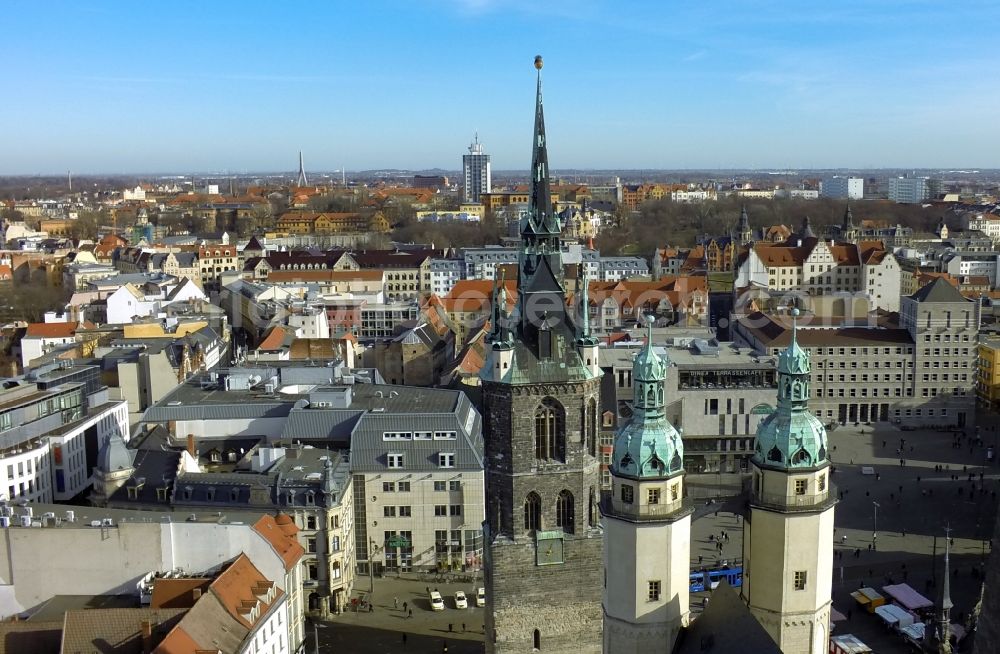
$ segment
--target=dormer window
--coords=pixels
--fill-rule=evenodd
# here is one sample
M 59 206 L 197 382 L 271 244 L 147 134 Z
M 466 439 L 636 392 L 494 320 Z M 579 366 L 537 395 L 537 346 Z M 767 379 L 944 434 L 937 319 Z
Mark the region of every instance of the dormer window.
M 774 445 L 768 453 L 767 457 L 769 461 L 780 462 L 784 459 L 781 452 L 776 445 L 775 447 Z

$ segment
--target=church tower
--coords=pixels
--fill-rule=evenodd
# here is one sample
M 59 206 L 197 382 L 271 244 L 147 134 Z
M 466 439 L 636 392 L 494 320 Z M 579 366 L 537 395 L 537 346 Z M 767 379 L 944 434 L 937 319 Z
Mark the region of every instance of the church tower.
M 576 311 L 567 301 L 561 246 L 561 226 L 551 202 L 541 80 L 542 57 L 534 59 L 538 75 L 532 154 L 530 207 L 520 225 L 521 240 L 516 307 L 508 314 L 505 288 L 501 282 L 494 291 L 487 359 L 481 371 L 483 402 L 487 499 L 485 533 L 487 652 L 530 652 L 533 648 L 549 652 L 600 653 L 601 641 L 602 536 L 598 518 L 599 464 L 597 457 L 600 382 L 596 341 L 589 333 L 585 292 L 580 294 L 582 311 Z
M 860 233 L 854 221 L 853 214 L 849 203 L 846 208 L 841 228 L 841 239 L 850 242 L 857 242 Z
M 687 624 L 689 611 L 691 506 L 684 503 L 683 441 L 680 434 L 666 418 L 664 390 L 668 361 L 657 354 L 652 347 L 652 322 L 650 318 L 646 344 L 633 362 L 634 397 L 632 418 L 616 434 L 611 465 L 612 491 L 603 501 L 605 586 L 604 597 L 604 652 L 630 654 L 672 651 L 680 629 Z
M 753 234 L 748 215 L 745 205 L 742 206 L 738 226 L 738 237 L 740 245 L 744 246 L 748 245 L 752 245 L 753 239 Z
M 778 359 L 778 407 L 758 428 L 755 451 L 751 460 L 752 484 L 744 530 L 744 550 L 745 572 L 741 593 L 753 614 L 786 654 L 825 654 L 828 645 L 833 564 L 834 496 L 830 487 L 827 436 L 824 426 L 807 408 L 810 392 L 810 358 L 797 342 L 796 325 L 797 309 L 792 309 L 793 321 L 791 343 Z

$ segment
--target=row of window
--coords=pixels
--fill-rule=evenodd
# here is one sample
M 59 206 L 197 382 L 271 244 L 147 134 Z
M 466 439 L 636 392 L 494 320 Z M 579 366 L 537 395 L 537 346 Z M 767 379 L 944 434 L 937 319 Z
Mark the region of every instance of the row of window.
M 621 499 L 624 504 L 634 504 L 634 486 L 627 484 L 622 484 L 621 489 Z M 647 491 L 647 505 L 656 505 L 660 504 L 661 498 L 661 488 L 649 488 Z M 670 496 L 670 502 L 675 502 L 679 500 L 679 483 L 672 483 L 669 488 Z
M 453 431 L 402 431 L 398 432 L 383 432 L 383 441 L 418 440 L 453 440 L 457 439 L 457 432 Z
M 433 485 L 434 491 L 461 491 L 461 481 L 457 480 L 434 480 Z M 408 481 L 401 481 L 399 482 L 383 482 L 382 488 L 383 492 L 410 492 L 412 484 Z
M 405 458 L 402 453 L 389 453 L 387 456 L 387 464 L 389 469 L 400 469 L 404 468 Z M 454 468 L 456 463 L 456 453 L 438 453 L 438 466 L 441 468 Z

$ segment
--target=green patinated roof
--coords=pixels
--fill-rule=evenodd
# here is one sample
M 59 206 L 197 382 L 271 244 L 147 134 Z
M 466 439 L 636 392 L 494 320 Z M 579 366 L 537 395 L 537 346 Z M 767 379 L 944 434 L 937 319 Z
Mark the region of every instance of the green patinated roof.
M 682 470 L 683 452 L 683 442 L 680 434 L 665 417 L 651 420 L 636 419 L 639 414 L 635 414 L 631 420 L 616 435 L 613 453 L 612 470 L 615 475 L 642 478 L 652 478 L 669 476 Z
M 793 323 L 791 344 L 778 356 L 778 397 L 777 408 L 758 426 L 755 449 L 754 461 L 760 465 L 787 469 L 814 467 L 828 462 L 828 441 L 825 427 L 808 409 L 808 400 L 810 396 L 810 374 L 811 366 L 809 354 L 798 345 L 794 320 L 798 315 L 798 309 L 792 311 Z
M 762 422 L 757 431 L 755 459 L 764 465 L 773 467 L 800 468 L 814 467 L 827 461 L 827 434 L 822 422 L 807 410 L 801 411 L 785 412 L 778 410 Z
M 655 478 L 671 476 L 682 471 L 683 453 L 683 441 L 681 435 L 665 417 L 664 383 L 666 376 L 668 361 L 656 353 L 652 345 L 651 320 L 646 343 L 633 362 L 634 396 L 632 417 L 618 432 L 615 438 L 611 468 L 612 474 L 637 478 Z

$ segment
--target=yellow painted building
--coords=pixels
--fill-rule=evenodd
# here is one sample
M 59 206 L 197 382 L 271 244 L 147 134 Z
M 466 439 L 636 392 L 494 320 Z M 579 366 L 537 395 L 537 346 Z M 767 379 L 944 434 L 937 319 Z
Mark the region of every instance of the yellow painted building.
M 1000 338 L 983 340 L 978 345 L 977 394 L 979 401 L 991 408 L 1000 407 Z

